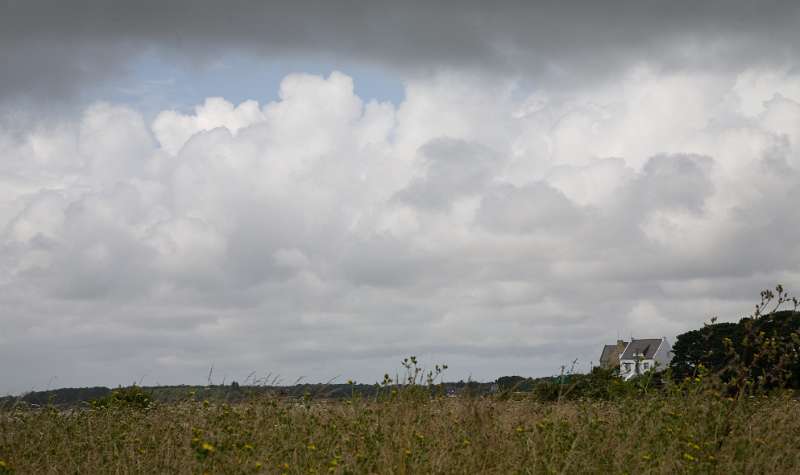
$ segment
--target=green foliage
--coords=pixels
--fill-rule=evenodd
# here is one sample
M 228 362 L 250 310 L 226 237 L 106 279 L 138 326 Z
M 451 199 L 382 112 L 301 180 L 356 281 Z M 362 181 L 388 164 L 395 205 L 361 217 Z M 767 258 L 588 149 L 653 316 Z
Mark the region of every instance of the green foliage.
M 619 377 L 617 369 L 610 369 L 595 367 L 589 374 L 566 374 L 556 377 L 538 379 L 531 392 L 536 400 L 544 402 L 552 402 L 570 400 L 600 400 L 605 401 L 622 399 L 646 393 L 654 376 L 651 372 L 629 381 L 624 381 Z
M 725 344 L 726 339 L 735 342 L 741 342 L 742 326 L 738 323 L 712 323 L 704 326 L 704 328 L 687 332 L 678 336 L 673 347 L 673 358 L 670 364 L 674 377 L 680 381 L 688 377 L 693 377 L 700 366 L 716 370 L 720 370 L 726 366 L 729 358 L 728 351 Z
M 746 395 L 763 393 L 778 389 L 800 389 L 800 315 L 797 298 L 790 297 L 779 284 L 774 291 L 766 290 L 761 292 L 761 301 L 750 316 L 743 318 L 737 323 L 716 323 L 715 319 L 701 329 L 688 332 L 678 337 L 673 348 L 674 356 L 670 366 L 677 381 L 694 377 L 700 372 L 706 372 L 710 377 L 707 381 L 726 394 Z M 788 305 L 790 309 L 780 310 Z
M 519 376 L 504 376 L 497 379 L 495 382 L 499 391 L 505 392 L 526 391 L 530 391 L 534 389 L 535 380 L 531 378 L 526 378 Z
M 106 387 L 87 387 L 85 388 L 65 388 L 53 390 L 31 392 L 24 395 L 14 401 L 37 406 L 44 406 L 53 405 L 58 406 L 74 404 L 84 401 L 88 401 L 101 398 L 109 395 L 112 390 Z
M 96 409 L 108 409 L 112 408 L 117 409 L 121 408 L 128 409 L 147 409 L 151 407 L 153 403 L 152 395 L 137 385 L 133 385 L 128 387 L 121 387 L 112 391 L 108 396 L 91 401 L 91 406 Z

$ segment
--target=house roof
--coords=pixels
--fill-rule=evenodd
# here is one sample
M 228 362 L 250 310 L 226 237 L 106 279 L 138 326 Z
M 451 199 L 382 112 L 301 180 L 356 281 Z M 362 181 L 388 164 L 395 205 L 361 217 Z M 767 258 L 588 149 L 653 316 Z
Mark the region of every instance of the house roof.
M 657 338 L 659 339 L 632 339 L 631 343 L 627 345 L 620 359 L 630 360 L 635 359 L 636 356 L 641 355 L 645 359 L 650 359 L 654 358 L 655 354 L 659 347 L 663 339 Z
M 609 362 L 613 360 L 618 360 L 620 354 L 627 344 L 627 342 L 620 342 L 622 343 L 608 345 L 604 345 L 600 358 L 600 362 L 601 364 Z

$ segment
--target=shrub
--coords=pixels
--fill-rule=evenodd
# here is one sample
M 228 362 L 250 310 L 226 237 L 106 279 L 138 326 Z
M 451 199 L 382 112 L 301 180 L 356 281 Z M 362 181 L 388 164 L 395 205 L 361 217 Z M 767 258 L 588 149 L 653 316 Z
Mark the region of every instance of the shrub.
M 134 385 L 127 387 L 121 387 L 114 390 L 107 396 L 91 401 L 91 407 L 98 409 L 118 408 L 147 409 L 153 405 L 153 400 L 151 394 L 145 391 L 140 386 Z

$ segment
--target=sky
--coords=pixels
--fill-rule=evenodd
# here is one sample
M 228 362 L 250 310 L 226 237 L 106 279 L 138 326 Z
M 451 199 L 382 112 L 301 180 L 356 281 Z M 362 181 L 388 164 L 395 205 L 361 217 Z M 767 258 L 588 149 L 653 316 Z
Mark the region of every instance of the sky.
M 206 383 L 211 367 L 213 383 L 271 378 L 283 383 L 355 380 L 371 384 L 398 370 L 401 358 L 415 354 L 425 366 L 447 363 L 445 379 L 491 381 L 502 375 L 546 376 L 571 367 L 583 372 L 598 360 L 602 346 L 619 338 L 674 337 L 715 317 L 731 322 L 749 313 L 761 290 L 783 284 L 789 291 L 800 289 L 800 7 L 791 1 L 502 1 L 269 1 L 3 1 L 0 12 L 0 394 L 92 385 Z

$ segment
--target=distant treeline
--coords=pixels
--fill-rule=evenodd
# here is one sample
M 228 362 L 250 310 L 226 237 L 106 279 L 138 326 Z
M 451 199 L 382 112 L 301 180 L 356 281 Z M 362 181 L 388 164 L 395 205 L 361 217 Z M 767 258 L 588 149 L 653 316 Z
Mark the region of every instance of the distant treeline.
M 141 387 L 156 403 L 172 403 L 190 400 L 217 402 L 242 402 L 260 396 L 271 396 L 283 398 L 340 399 L 348 398 L 358 395 L 362 397 L 374 397 L 381 391 L 391 391 L 391 387 L 382 386 L 377 384 L 299 384 L 288 386 L 242 385 L 235 382 L 230 384 L 201 386 L 187 385 Z M 88 388 L 66 388 L 43 391 L 35 391 L 19 396 L 8 396 L 0 398 L 0 406 L 8 406 L 22 403 L 26 405 L 68 407 L 89 406 L 90 402 L 109 397 L 114 389 L 106 387 L 90 387 Z M 497 389 L 496 383 L 484 383 L 459 381 L 438 384 L 432 389 L 446 395 L 464 394 L 479 395 L 490 393 Z

